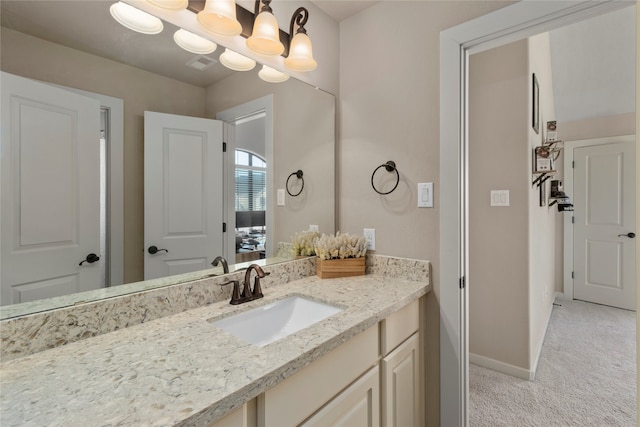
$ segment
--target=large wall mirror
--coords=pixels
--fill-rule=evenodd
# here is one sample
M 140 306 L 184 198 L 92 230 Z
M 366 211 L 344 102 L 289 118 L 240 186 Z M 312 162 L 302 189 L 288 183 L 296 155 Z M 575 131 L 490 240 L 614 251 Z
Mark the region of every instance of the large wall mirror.
M 51 279 L 69 287 L 69 295 L 51 294 L 34 279 L 28 279 L 19 293 L 3 283 L 0 319 L 177 283 L 203 277 L 215 270 L 208 264 L 219 255 L 225 255 L 230 264 L 264 258 L 266 263 L 283 261 L 278 255 L 279 242 L 289 242 L 296 232 L 317 224 L 321 232 L 335 233 L 335 96 L 291 78 L 284 83 L 267 83 L 258 77 L 259 66 L 247 72 L 231 71 L 218 62 L 223 46 L 208 55 L 195 55 L 180 48 L 172 41 L 176 26 L 165 23 L 163 32 L 153 36 L 136 33 L 121 26 L 109 14 L 110 1 L 20 1 L 2 0 L 1 7 L 0 67 L 4 74 L 51 86 L 54 99 L 58 90 L 74 92 L 80 97 L 95 95 L 96 102 L 102 107 L 97 119 L 106 143 L 103 169 L 110 172 L 109 131 L 120 120 L 121 178 L 108 177 L 100 181 L 121 189 L 120 204 L 110 199 L 112 189 L 103 189 L 106 218 L 101 225 L 104 245 L 92 251 L 103 260 L 109 260 L 99 288 L 87 292 L 77 279 L 65 281 L 62 273 Z M 228 225 L 223 242 L 217 242 L 202 259 L 202 268 L 194 272 L 177 266 L 151 278 L 145 270 L 148 259 L 166 254 L 162 242 L 149 241 L 145 236 L 146 220 L 153 203 L 166 204 L 166 200 L 156 201 L 145 174 L 145 156 L 151 151 L 144 141 L 149 135 L 150 112 L 158 114 L 160 126 L 170 127 L 172 117 L 225 122 L 222 138 L 228 143 L 228 150 L 215 181 L 223 187 L 221 194 L 198 189 L 216 196 L 207 203 L 223 208 L 221 221 Z M 49 211 L 45 199 L 55 193 L 45 187 L 39 188 L 27 203 L 14 193 L 2 192 L 2 250 L 11 254 L 21 243 L 9 242 L 30 226 L 21 218 L 28 207 L 38 214 L 29 216 L 32 228 L 49 221 L 67 224 L 66 217 Z M 64 170 L 66 158 L 36 149 L 28 155 L 26 149 L 10 163 L 2 163 L 2 178 L 16 165 L 47 182 L 47 177 Z M 297 197 L 286 196 L 284 206 L 276 202 L 276 193 L 284 190 L 288 176 L 298 170 L 304 170 L 304 191 Z M 190 184 L 200 182 L 187 167 L 171 191 L 189 201 Z M 48 241 L 34 241 L 24 252 L 45 253 L 43 248 L 56 245 L 56 235 Z M 35 271 L 42 262 L 52 262 L 50 257 L 22 263 L 25 271 Z M 3 276 L 16 265 L 3 253 L 1 268 Z M 20 219 L 21 232 L 5 227 L 8 216 Z M 198 152 L 177 149 L 177 164 Z M 112 245 L 109 234 L 112 220 L 121 240 Z M 83 254 L 74 267 L 81 270 L 89 265 L 88 258 Z M 250 215 L 253 219 L 235 228 L 236 217 L 244 221 Z M 3 132 L 2 155 L 7 156 L 5 139 L 10 136 Z M 238 214 L 234 211 L 256 211 L 252 215 Z M 57 165 L 59 172 L 47 170 L 51 164 Z M 45 126 L 56 126 L 55 120 L 51 123 L 39 122 Z M 159 251 L 151 255 L 150 246 L 155 246 Z M 110 266 L 118 266 L 110 277 Z M 2 108 L 3 121 L 8 111 Z M 120 114 L 121 119 L 109 115 Z

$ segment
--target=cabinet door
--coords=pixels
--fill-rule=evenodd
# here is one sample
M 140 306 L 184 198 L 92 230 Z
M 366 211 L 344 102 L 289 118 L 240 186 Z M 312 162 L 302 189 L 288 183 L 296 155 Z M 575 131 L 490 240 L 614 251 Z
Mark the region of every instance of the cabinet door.
M 347 427 L 351 426 L 376 427 L 380 425 L 379 393 L 379 368 L 375 366 L 332 400 L 325 406 L 300 425 L 307 427 L 317 426 L 319 427 L 330 426 L 337 427 L 342 426 Z
M 420 379 L 418 352 L 418 334 L 416 333 L 409 338 L 395 350 L 385 357 L 382 361 L 382 427 L 403 427 L 418 426 L 420 421 L 419 415 Z

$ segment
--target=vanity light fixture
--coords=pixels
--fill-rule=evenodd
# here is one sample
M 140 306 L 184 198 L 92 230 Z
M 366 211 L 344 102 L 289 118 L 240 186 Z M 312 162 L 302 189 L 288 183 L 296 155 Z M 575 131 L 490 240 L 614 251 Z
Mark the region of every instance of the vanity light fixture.
M 159 34 L 163 29 L 163 25 L 160 19 L 125 3 L 121 2 L 117 2 L 110 6 L 110 13 L 114 19 L 124 26 L 134 31 L 144 34 Z
M 146 0 L 155 6 L 165 9 L 172 10 L 182 10 L 187 8 L 190 0 Z
M 311 71 L 317 68 L 317 63 L 313 58 L 311 41 L 304 28 L 309 16 L 308 10 L 303 7 L 299 7 L 294 13 L 291 19 L 289 35 L 289 49 L 288 56 L 284 59 L 285 66 L 289 69 L 294 71 L 305 72 Z M 294 36 L 294 24 L 299 25 Z
M 226 36 L 235 36 L 241 34 L 242 30 L 242 26 L 236 17 L 236 5 L 234 0 L 206 0 L 204 8 L 197 15 L 198 22 L 206 29 L 214 33 Z
M 279 33 L 280 33 L 279 27 L 276 19 L 272 12 L 270 5 L 271 0 L 263 0 L 256 0 L 255 5 L 255 15 L 252 34 L 246 41 L 247 47 L 257 53 L 265 55 L 281 55 L 284 51 L 284 46 L 280 41 Z M 260 10 L 260 4 L 262 1 L 263 6 Z
M 178 46 L 189 52 L 201 55 L 205 55 L 214 52 L 217 48 L 217 44 L 193 33 L 183 29 L 179 29 L 174 34 L 174 40 Z
M 288 75 L 272 68 L 264 64 L 258 74 L 260 78 L 264 81 L 272 83 L 278 83 L 283 82 L 289 79 Z
M 223 65 L 230 69 L 237 71 L 248 71 L 254 68 L 257 62 L 253 60 L 227 48 L 226 48 L 224 52 L 220 55 L 219 60 Z

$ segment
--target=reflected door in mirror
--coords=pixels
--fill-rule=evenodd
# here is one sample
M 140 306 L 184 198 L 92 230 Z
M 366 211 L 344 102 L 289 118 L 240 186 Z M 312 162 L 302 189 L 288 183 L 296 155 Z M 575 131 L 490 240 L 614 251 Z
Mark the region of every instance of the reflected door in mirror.
M 146 111 L 145 119 L 145 249 L 153 246 L 164 249 L 156 251 L 145 250 L 145 280 L 207 269 L 215 257 L 223 254 L 223 148 L 222 121 L 150 112 Z
M 3 305 L 26 302 L 100 288 L 100 268 L 98 263 L 83 262 L 88 254 L 100 252 L 99 224 L 100 220 L 100 106 L 97 101 L 48 85 L 2 72 L 2 189 L 1 224 L 2 246 L 1 301 Z

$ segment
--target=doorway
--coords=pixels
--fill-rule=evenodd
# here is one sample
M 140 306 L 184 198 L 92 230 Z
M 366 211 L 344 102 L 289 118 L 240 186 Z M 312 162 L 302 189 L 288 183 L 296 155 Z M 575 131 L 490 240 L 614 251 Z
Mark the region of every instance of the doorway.
M 467 208 L 468 186 L 467 151 L 468 147 L 467 108 L 467 96 L 468 58 L 470 54 L 482 51 L 590 17 L 634 4 L 633 2 L 584 2 L 573 3 L 555 2 L 518 3 L 442 32 L 440 43 L 440 173 L 441 195 L 440 236 L 440 271 L 441 275 L 440 314 L 440 351 L 441 371 L 440 376 L 443 380 L 441 384 L 441 424 L 446 425 L 466 425 L 468 418 L 468 303 L 465 279 L 468 269 L 468 213 Z
M 237 185 L 243 181 L 237 181 L 237 173 L 255 178 L 253 182 L 259 185 L 250 191 L 254 196 L 237 206 L 238 200 L 237 191 L 227 191 L 225 198 L 226 206 L 224 218 L 228 230 L 225 256 L 230 260 L 235 259 L 238 263 L 256 259 L 274 257 L 273 226 L 274 209 L 273 196 L 273 158 L 273 95 L 268 95 L 218 113 L 216 118 L 225 122 L 224 137 L 227 144 L 227 155 L 224 166 L 224 188 L 238 190 Z M 248 194 L 250 189 L 246 186 L 241 186 L 240 191 Z M 240 165 L 235 161 L 240 151 Z M 240 230 L 236 237 L 236 229 Z

